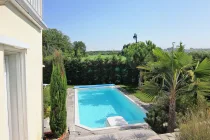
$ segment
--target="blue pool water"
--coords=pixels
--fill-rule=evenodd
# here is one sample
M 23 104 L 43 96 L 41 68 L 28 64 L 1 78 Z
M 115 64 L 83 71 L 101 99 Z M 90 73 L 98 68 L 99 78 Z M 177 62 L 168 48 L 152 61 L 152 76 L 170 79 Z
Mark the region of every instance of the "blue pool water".
M 77 89 L 78 91 L 78 112 L 80 124 L 87 126 L 91 128 L 101 128 L 106 127 L 105 123 L 107 118 L 113 116 L 121 116 L 130 124 L 139 123 L 143 123 L 146 116 L 144 110 L 139 107 L 122 94 L 119 90 L 115 88 L 106 87 L 103 87 L 99 88 L 89 88 Z

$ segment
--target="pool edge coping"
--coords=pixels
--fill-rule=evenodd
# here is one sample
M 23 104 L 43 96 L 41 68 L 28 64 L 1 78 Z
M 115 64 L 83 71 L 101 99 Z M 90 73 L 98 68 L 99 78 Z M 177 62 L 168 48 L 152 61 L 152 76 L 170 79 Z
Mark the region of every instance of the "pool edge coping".
M 137 127 L 139 126 L 140 128 L 140 126 L 145 127 L 145 124 L 147 128 L 149 127 L 148 123 L 144 122 L 146 123 L 141 123 L 129 124 L 121 126 L 104 127 L 102 128 L 91 128 L 87 126 L 80 124 L 79 115 L 78 100 L 78 89 L 80 88 L 74 88 L 74 92 L 75 90 L 74 95 L 75 101 L 74 105 L 75 109 L 74 115 L 75 117 L 75 125 L 84 129 L 91 131 L 97 131 L 111 129 L 118 128 L 118 129 L 122 128 L 131 127 L 133 126 L 134 127 L 136 126 Z M 114 85 L 115 86 L 109 86 L 112 88 L 116 88 L 121 94 L 127 98 L 136 105 L 144 111 L 144 113 L 148 112 L 145 110 L 147 109 L 145 109 L 140 105 L 138 104 L 132 99 L 121 91 Z M 84 89 L 86 88 L 81 88 Z

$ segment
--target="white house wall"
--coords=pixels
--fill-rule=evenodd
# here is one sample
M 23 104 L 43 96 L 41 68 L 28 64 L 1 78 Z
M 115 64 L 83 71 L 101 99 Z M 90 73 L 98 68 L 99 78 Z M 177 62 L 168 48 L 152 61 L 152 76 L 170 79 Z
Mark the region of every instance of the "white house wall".
M 40 140 L 42 137 L 42 91 L 42 36 L 42 32 L 40 28 L 39 28 L 32 22 L 22 14 L 11 4 L 7 3 L 8 4 L 0 6 L 0 36 L 4 36 L 9 38 L 13 38 L 30 46 L 28 50 L 25 57 L 26 63 L 26 88 L 27 98 L 26 96 L 27 104 L 27 114 L 28 140 Z M 7 119 L 5 114 L 6 108 L 5 96 L 4 87 L 4 80 L 3 75 L 4 77 L 3 60 L 4 54 L 2 50 L 0 50 L 0 113 L 1 111 L 0 118 L 0 139 L 6 140 L 8 135 L 8 125 Z

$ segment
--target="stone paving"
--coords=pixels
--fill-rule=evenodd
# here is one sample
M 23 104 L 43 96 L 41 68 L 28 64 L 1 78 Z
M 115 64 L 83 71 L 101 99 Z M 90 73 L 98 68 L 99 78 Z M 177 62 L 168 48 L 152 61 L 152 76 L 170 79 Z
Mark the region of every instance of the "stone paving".
M 153 136 L 158 136 L 154 132 L 148 129 L 136 129 L 134 130 L 127 130 L 121 131 L 111 132 L 107 134 L 100 134 L 96 135 L 82 136 L 75 139 L 77 140 L 139 140 L 137 139 L 146 140 L 150 137 Z M 162 140 L 158 137 L 155 138 L 159 138 L 155 140 Z
M 176 140 L 178 136 L 178 132 L 173 132 L 175 133 L 169 133 L 161 134 L 158 136 L 162 139 L 160 140 Z

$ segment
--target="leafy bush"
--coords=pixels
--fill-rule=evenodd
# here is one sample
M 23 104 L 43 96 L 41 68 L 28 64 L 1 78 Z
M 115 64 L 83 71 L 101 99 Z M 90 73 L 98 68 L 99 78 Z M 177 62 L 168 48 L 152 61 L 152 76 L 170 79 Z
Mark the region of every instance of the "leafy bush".
M 168 106 L 169 102 L 168 97 L 159 97 L 156 102 L 149 110 L 146 114 L 147 118 L 146 116 L 145 120 L 151 127 L 151 129 L 158 133 L 165 133 L 167 130 L 168 115 L 169 105 Z
M 180 131 L 179 140 L 209 140 L 210 138 L 210 111 L 206 105 L 202 103 L 195 108 L 190 111 L 185 115 L 185 119 L 182 120 L 182 123 L 180 123 Z
M 59 137 L 60 136 L 65 132 L 66 128 L 66 119 L 67 115 L 66 108 L 66 92 L 67 85 L 65 71 L 63 63 L 63 60 L 60 52 L 56 51 L 55 52 L 53 64 L 53 69 L 51 77 L 50 87 L 51 103 L 50 122 L 50 126 L 51 130 L 55 136 L 55 137 Z
M 48 86 L 46 87 L 44 87 L 43 91 L 43 95 L 44 109 L 44 118 L 46 118 L 50 116 L 50 109 L 51 111 L 50 102 L 50 87 Z
M 177 96 L 176 103 L 176 109 L 177 115 L 176 113 L 178 120 L 177 119 L 178 123 L 180 123 L 179 120 L 184 117 L 189 110 L 190 109 L 194 107 L 195 107 L 195 106 L 197 103 L 197 99 L 195 95 L 191 94 L 185 94 Z

